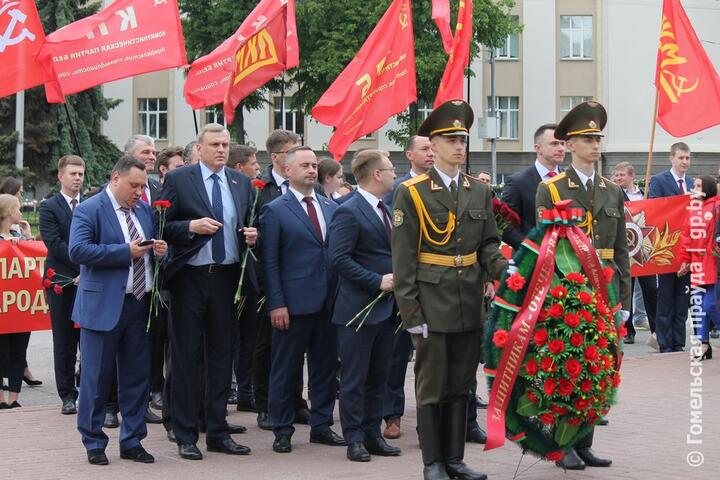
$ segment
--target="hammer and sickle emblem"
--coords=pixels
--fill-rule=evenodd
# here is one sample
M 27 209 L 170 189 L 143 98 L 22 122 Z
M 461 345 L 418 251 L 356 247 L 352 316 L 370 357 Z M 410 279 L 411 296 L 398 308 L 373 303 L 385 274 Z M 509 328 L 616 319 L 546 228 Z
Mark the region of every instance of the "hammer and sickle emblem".
M 372 80 L 369 74 L 367 73 L 355 82 L 356 85 L 361 86 L 362 84 L 362 88 L 361 97 L 363 98 L 365 97 L 372 84 Z
M 19 2 L 12 2 L 0 7 L 0 15 L 4 14 L 6 11 L 11 18 L 5 30 L 5 32 L 0 35 L 0 54 L 9 46 L 12 46 L 18 44 L 27 39 L 33 42 L 36 38 L 35 34 L 30 31 L 26 28 L 22 28 L 18 34 L 13 36 L 18 25 L 19 22 L 24 24 L 27 17 L 24 13 L 17 9 L 9 9 L 19 4 Z
M 167 0 L 154 0 L 154 7 L 156 7 L 162 4 L 168 5 L 167 4 Z

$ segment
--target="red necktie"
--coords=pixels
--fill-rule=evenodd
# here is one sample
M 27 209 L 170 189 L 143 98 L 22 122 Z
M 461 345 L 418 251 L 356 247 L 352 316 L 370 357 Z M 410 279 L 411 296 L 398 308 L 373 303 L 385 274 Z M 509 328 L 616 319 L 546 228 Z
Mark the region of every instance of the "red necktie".
M 307 212 L 311 222 L 319 239 L 322 241 L 323 239 L 322 231 L 317 214 L 317 213 L 313 204 L 313 197 L 304 197 L 303 200 L 307 206 Z
M 551 172 L 548 172 L 547 176 L 551 178 L 557 175 L 557 172 L 553 171 L 549 171 Z
M 377 208 L 380 210 L 386 230 L 389 240 L 392 236 L 392 231 L 388 217 L 387 213 L 386 212 L 385 207 L 382 201 L 379 201 Z
M 147 203 L 149 203 L 148 201 L 148 197 L 144 188 L 142 194 L 141 199 Z
M 683 186 L 683 179 L 678 179 L 678 183 L 679 189 L 680 194 L 685 194 L 685 192 Z

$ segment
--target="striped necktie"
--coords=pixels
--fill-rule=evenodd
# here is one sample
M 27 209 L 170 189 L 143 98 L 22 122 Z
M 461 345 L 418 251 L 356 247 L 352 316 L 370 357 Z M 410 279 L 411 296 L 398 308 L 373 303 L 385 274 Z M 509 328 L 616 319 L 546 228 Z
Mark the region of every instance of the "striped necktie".
M 144 255 L 138 258 L 134 258 L 132 263 L 133 273 L 132 293 L 138 301 L 144 296 L 146 292 L 145 264 Z M 125 207 L 120 207 L 120 210 L 125 214 L 129 235 L 131 241 L 138 240 L 142 240 L 132 219 L 130 213 L 130 209 Z

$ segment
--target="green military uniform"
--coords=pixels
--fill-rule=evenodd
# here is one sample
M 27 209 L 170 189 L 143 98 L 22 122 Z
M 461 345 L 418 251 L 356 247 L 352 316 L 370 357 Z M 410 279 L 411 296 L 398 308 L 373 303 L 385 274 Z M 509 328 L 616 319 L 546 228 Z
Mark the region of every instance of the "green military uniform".
M 480 359 L 485 308 L 483 299 L 484 279 L 496 279 L 508 265 L 499 250 L 499 237 L 493 213 L 490 188 L 470 176 L 459 173 L 456 184 L 448 188 L 434 167 L 429 172 L 404 182 L 398 187 L 394 198 L 392 243 L 394 290 L 404 329 L 427 325 L 428 335 L 412 334 L 416 351 L 415 373 L 420 441 L 425 465 L 425 478 L 447 478 L 445 471 L 461 478 L 479 478 L 461 462 L 464 449 L 467 401 L 471 383 L 475 377 Z M 473 118 L 472 109 L 464 102 L 457 101 L 444 104 L 429 115 L 417 134 L 431 138 L 436 135 L 456 136 L 466 135 Z M 440 432 L 440 424 L 449 431 Z

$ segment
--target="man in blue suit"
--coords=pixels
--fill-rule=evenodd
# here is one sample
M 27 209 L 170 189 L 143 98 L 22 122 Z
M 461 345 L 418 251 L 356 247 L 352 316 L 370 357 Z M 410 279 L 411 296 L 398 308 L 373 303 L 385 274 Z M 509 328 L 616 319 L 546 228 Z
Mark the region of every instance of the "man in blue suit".
M 330 226 L 330 249 L 331 263 L 337 272 L 339 279 L 332 320 L 337 329 L 338 345 L 342 365 L 340 384 L 340 417 L 344 438 L 348 443 L 347 458 L 352 461 L 370 461 L 370 454 L 395 457 L 401 453 L 399 448 L 389 446 L 381 436 L 382 403 L 387 374 L 386 366 L 391 359 L 395 326 L 395 303 L 391 294 L 378 302 L 367 314 L 358 318 L 358 314 L 382 292 L 393 292 L 392 259 L 390 241 L 392 233 L 389 211 L 381 198 L 391 190 L 395 177 L 394 168 L 386 153 L 376 150 L 364 150 L 357 153 L 350 164 L 358 184 L 357 193 L 337 210 Z
M 260 218 L 260 229 L 263 233 L 260 249 L 267 308 L 273 329 L 272 336 L 272 356 L 269 395 L 269 415 L 275 437 L 272 450 L 279 453 L 290 453 L 294 414 L 293 401 L 296 380 L 304 353 L 308 352 L 309 390 L 311 404 L 310 427 L 310 442 L 344 447 L 345 441 L 330 429 L 336 393 L 337 348 L 336 339 L 329 318 L 329 304 L 333 288 L 328 261 L 327 230 L 337 206 L 334 202 L 316 194 L 313 188 L 317 178 L 317 157 L 309 147 L 295 147 L 288 151 L 285 160 L 285 171 L 289 181 L 288 192 L 263 207 Z
M 678 277 L 676 273 L 658 274 L 658 281 L 656 321 L 656 332 L 657 340 L 661 353 L 682 351 L 685 344 L 685 326 L 688 314 L 690 285 L 689 280 L 689 275 Z M 649 198 L 659 198 L 686 194 L 692 191 L 694 179 L 687 174 L 691 161 L 690 147 L 682 141 L 671 145 L 670 156 L 671 168 L 654 176 L 650 179 Z
M 165 254 L 167 247 L 163 240 L 145 241 L 155 236 L 154 216 L 150 206 L 140 200 L 147 183 L 145 165 L 137 159 L 125 156 L 118 161 L 113 169 L 110 182 L 104 191 L 77 206 L 72 221 L 69 242 L 69 261 L 80 265 L 80 279 L 72 317 L 81 327 L 81 379 L 78 418 L 78 427 L 91 464 L 106 465 L 108 461 L 105 451 L 109 439 L 102 430 L 106 405 L 112 384 L 112 371 L 117 364 L 118 394 L 119 406 L 123 419 L 120 435 L 120 457 L 150 464 L 155 460 L 139 443 L 147 434 L 144 418 L 149 392 L 149 345 L 146 331 L 152 275 L 153 255 L 159 257 Z

